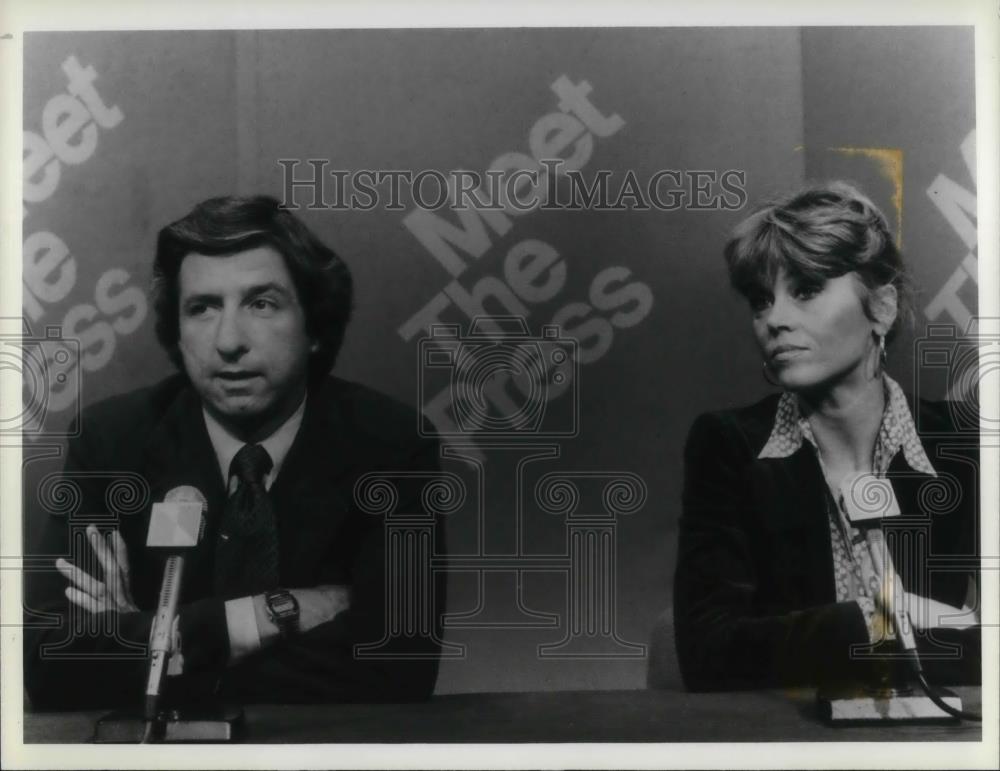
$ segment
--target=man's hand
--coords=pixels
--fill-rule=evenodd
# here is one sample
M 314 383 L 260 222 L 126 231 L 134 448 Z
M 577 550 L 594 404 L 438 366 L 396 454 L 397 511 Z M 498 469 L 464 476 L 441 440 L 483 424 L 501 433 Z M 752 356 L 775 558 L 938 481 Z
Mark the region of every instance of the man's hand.
M 350 603 L 349 588 L 344 585 L 321 585 L 313 588 L 291 590 L 299 604 L 299 632 L 305 632 L 321 624 L 332 620 L 341 612 L 349 607 Z
M 90 524 L 86 530 L 89 541 L 101 564 L 104 574 L 104 582 L 96 579 L 62 558 L 56 560 L 56 568 L 70 583 L 65 592 L 68 599 L 74 604 L 92 613 L 111 612 L 131 612 L 139 610 L 132 599 L 130 584 L 130 572 L 125 543 L 116 529 L 105 537 L 101 536 L 96 526 Z

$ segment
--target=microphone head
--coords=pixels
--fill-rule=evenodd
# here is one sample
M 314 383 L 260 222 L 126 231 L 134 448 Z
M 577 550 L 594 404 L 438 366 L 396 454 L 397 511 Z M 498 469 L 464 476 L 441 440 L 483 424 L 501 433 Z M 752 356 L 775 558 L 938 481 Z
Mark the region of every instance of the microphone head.
M 879 477 L 869 472 L 848 475 L 839 486 L 848 520 L 856 527 L 876 525 L 883 519 L 900 515 L 901 511 L 895 496 L 893 488 L 888 478 Z
M 205 519 L 204 515 L 207 509 L 207 500 L 202 492 L 194 487 L 185 485 L 174 488 L 167 493 L 163 503 L 154 503 L 150 520 L 146 547 L 173 548 L 195 547 L 204 533 Z
M 873 549 L 884 550 L 886 547 L 886 543 L 883 531 L 879 528 L 876 527 L 869 530 L 866 534 L 868 543 Z M 876 569 L 880 566 L 876 565 Z
M 201 503 L 203 512 L 207 512 L 207 500 L 203 493 L 196 487 L 188 485 L 182 485 L 173 488 L 164 496 L 164 502 L 197 502 Z

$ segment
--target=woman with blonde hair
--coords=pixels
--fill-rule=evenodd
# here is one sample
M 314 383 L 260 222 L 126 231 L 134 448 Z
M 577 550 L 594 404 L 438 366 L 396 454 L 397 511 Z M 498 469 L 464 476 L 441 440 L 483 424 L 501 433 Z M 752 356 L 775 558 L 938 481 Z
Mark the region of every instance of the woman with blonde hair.
M 912 402 L 885 370 L 886 349 L 910 314 L 910 279 L 883 215 L 869 199 L 847 183 L 833 182 L 763 206 L 738 225 L 724 250 L 731 283 L 749 304 L 764 377 L 781 391 L 745 408 L 700 415 L 687 440 L 674 610 L 677 655 L 683 680 L 693 690 L 862 682 L 889 678 L 886 653 L 899 651 L 889 610 L 902 609 L 912 620 L 928 672 L 941 682 L 979 682 L 979 638 L 973 615 L 977 534 L 978 437 L 965 435 L 965 453 L 946 451 L 957 435 L 948 402 Z M 872 547 L 868 523 L 859 522 L 858 505 L 871 498 L 873 489 L 882 494 L 881 529 L 900 537 L 886 539 L 905 591 L 892 598 L 884 561 Z M 930 494 L 928 485 L 952 491 L 951 497 Z M 934 570 L 934 564 L 964 565 L 966 569 Z

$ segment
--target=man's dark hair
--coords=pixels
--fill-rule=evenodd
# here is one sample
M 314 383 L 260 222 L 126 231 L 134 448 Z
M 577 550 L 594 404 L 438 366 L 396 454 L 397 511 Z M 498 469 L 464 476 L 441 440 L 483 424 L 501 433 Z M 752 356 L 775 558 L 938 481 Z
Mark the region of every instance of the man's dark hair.
M 183 372 L 183 362 L 178 348 L 179 332 L 179 272 L 183 258 L 192 253 L 214 256 L 225 256 L 261 246 L 270 246 L 283 257 L 304 310 L 307 332 L 319 345 L 309 361 L 309 379 L 314 383 L 326 377 L 334 365 L 351 312 L 353 291 L 351 275 L 346 265 L 334 251 L 325 245 L 297 218 L 271 197 L 260 195 L 249 197 L 228 196 L 209 199 L 196 205 L 189 214 L 161 229 L 158 236 L 153 272 L 153 301 L 156 318 L 155 329 L 157 337 L 175 365 Z

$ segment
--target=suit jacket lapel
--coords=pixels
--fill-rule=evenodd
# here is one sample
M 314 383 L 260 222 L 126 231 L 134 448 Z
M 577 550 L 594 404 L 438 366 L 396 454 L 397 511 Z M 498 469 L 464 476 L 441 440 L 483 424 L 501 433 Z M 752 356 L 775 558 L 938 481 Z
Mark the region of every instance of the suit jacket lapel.
M 211 575 L 215 537 L 225 502 L 225 491 L 217 459 L 205 427 L 200 398 L 190 387 L 185 387 L 177 395 L 154 429 L 147 443 L 144 465 L 154 501 L 162 501 L 167 492 L 178 486 L 189 485 L 201 491 L 207 499 L 206 529 L 198 547 L 186 555 L 185 595 L 192 599 L 212 585 Z
M 921 489 L 925 483 L 933 479 L 930 475 L 911 469 L 904 457 L 903 452 L 899 450 L 890 464 L 888 475 L 901 515 L 883 520 L 882 525 L 895 567 L 908 591 L 927 593 L 925 572 L 915 568 L 919 565 L 926 565 L 932 540 L 931 535 L 932 520 L 925 506 L 921 504 Z
M 800 594 L 800 599 L 815 602 L 833 602 L 835 595 L 835 582 L 830 539 L 826 495 L 827 485 L 814 452 L 806 443 L 792 455 L 784 458 L 765 460 L 769 471 L 769 489 L 763 491 L 761 513 L 766 529 L 783 544 L 780 558 L 783 564 L 773 565 L 779 586 Z
M 204 493 L 211 503 L 213 499 L 224 498 L 222 478 L 215 453 L 205 427 L 200 399 L 191 389 L 187 388 L 179 393 L 157 425 L 147 444 L 146 466 L 153 493 L 161 496 L 174 487 L 181 485 L 190 485 L 196 487 Z
M 355 464 L 359 448 L 354 447 L 343 415 L 330 387 L 326 385 L 310 391 L 301 427 L 270 491 L 275 506 L 280 542 L 282 580 L 292 585 L 318 580 L 308 572 L 321 564 L 352 506 L 352 478 L 347 474 Z

